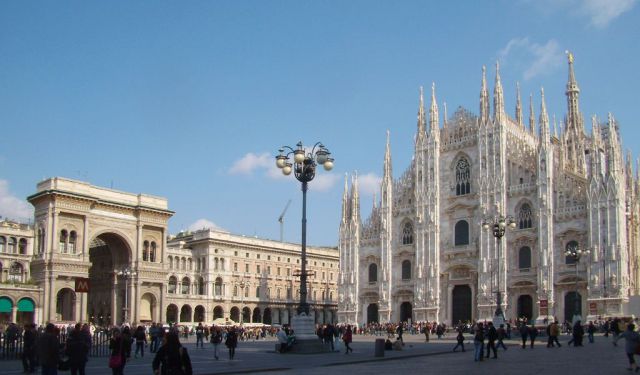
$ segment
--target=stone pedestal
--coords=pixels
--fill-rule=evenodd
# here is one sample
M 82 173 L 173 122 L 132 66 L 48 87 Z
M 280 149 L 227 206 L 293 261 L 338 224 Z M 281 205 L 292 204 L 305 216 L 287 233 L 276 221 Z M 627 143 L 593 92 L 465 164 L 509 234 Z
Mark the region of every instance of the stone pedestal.
M 296 343 L 291 347 L 291 352 L 303 354 L 320 353 L 330 352 L 330 347 L 324 344 L 322 340 L 317 337 L 315 330 L 315 324 L 314 317 L 302 313 L 291 318 L 291 327 L 294 331 L 296 339 Z

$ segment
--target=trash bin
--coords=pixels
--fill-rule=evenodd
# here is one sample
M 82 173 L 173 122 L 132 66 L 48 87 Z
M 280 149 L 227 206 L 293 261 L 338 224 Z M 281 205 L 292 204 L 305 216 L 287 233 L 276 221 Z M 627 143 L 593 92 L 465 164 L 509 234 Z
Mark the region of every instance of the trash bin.
M 384 357 L 385 345 L 385 340 L 381 338 L 375 340 L 375 351 L 374 356 L 377 357 Z

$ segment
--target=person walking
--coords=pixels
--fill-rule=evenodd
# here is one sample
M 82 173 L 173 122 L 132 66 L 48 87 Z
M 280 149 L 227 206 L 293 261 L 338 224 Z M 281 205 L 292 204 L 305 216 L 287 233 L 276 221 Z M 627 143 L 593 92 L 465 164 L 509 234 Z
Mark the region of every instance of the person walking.
M 155 375 L 192 375 L 193 373 L 191 361 L 187 349 L 181 345 L 177 332 L 171 332 L 164 336 L 163 344 L 158 350 L 152 362 L 152 368 Z
M 352 342 L 352 330 L 350 325 L 348 325 L 347 328 L 342 337 L 343 341 L 345 345 L 345 354 L 348 354 L 353 351 L 349 344 Z
M 203 348 L 204 332 L 204 328 L 201 322 L 200 322 L 195 331 L 196 333 L 196 349 L 198 346 L 199 343 L 201 349 Z
M 139 351 L 142 359 L 144 356 L 144 347 L 145 347 L 147 343 L 146 334 L 143 326 L 138 326 L 136 330 L 133 335 L 133 339 L 134 338 L 136 343 L 136 347 L 134 357 L 137 358 L 138 356 Z
M 559 347 L 563 346 L 559 343 L 558 338 L 559 334 L 560 336 L 560 328 L 557 321 L 553 321 L 549 326 L 549 335 L 548 339 L 547 348 L 551 347 L 555 347 L 554 342 Z
M 497 330 L 497 340 L 496 349 L 500 347 L 502 347 L 506 352 L 507 348 L 503 342 L 503 341 L 506 337 L 506 331 L 504 327 L 504 324 L 500 324 L 500 326 Z
M 126 360 L 127 358 L 126 354 L 130 349 L 130 339 L 128 340 L 125 338 L 118 328 L 113 328 L 112 332 L 112 336 L 109 342 L 109 349 L 111 350 L 109 362 L 109 366 L 112 370 L 112 375 L 123 375 L 124 368 L 126 364 Z
M 572 329 L 572 338 L 568 343 L 569 346 L 573 343 L 574 348 L 575 347 L 579 346 L 583 346 L 582 343 L 584 331 L 580 320 L 577 320 Z
M 533 349 L 534 347 L 535 340 L 538 334 L 538 331 L 534 324 L 531 324 L 530 328 L 529 326 L 529 333 L 528 331 L 530 342 L 530 348 Z
M 593 344 L 594 342 L 594 333 L 596 332 L 596 328 L 593 322 L 594 321 L 590 321 L 587 328 L 588 338 L 590 344 Z
M 483 361 L 483 357 L 484 335 L 484 328 L 482 323 L 478 322 L 475 330 L 474 341 L 474 361 Z
M 456 352 L 457 348 L 461 346 L 462 352 L 465 352 L 464 341 L 464 336 L 462 327 L 461 326 L 458 330 L 458 334 L 456 338 L 457 342 L 456 346 L 453 348 L 453 352 Z
M 57 369 L 59 358 L 59 341 L 55 326 L 52 323 L 48 323 L 43 334 L 38 338 L 36 346 L 42 375 L 57 375 Z
M 526 349 L 526 344 L 529 332 L 529 330 L 526 324 L 523 322 L 520 327 L 519 330 L 521 336 L 522 342 L 522 349 Z
M 402 322 L 399 322 L 399 323 L 396 329 L 396 333 L 398 334 L 398 341 L 399 339 L 403 346 L 404 344 L 403 337 L 404 327 Z
M 638 354 L 638 349 L 640 349 L 640 334 L 635 331 L 635 326 L 633 323 L 629 323 L 626 330 L 622 333 L 616 336 L 613 342 L 616 347 L 617 345 L 617 341 L 622 338 L 626 339 L 625 340 L 625 352 L 627 356 L 629 362 L 629 366 L 628 370 L 635 370 L 635 372 L 639 372 L 640 368 L 635 361 L 634 356 Z
M 211 338 L 211 342 L 214 348 L 214 358 L 219 361 L 219 345 L 222 341 L 222 333 L 219 327 L 212 326 L 211 330 L 210 331 Z
M 26 373 L 33 373 L 35 370 L 35 364 L 36 337 L 35 324 L 25 324 L 24 328 L 23 339 L 23 350 L 22 357 L 23 371 Z
M 229 356 L 230 360 L 233 360 L 235 355 L 235 351 L 237 346 L 238 337 L 235 328 L 231 327 L 228 333 L 227 332 L 227 337 L 225 343 L 229 350 Z
M 151 327 L 149 328 L 150 340 L 150 344 L 149 351 L 152 353 L 156 353 L 158 349 L 160 340 L 159 339 L 159 332 L 161 328 L 160 324 L 152 323 Z
M 83 332 L 82 332 L 80 323 L 78 323 L 73 331 L 69 335 L 66 341 L 65 348 L 65 353 L 68 357 L 70 367 L 71 375 L 85 375 L 85 368 L 88 360 L 89 346 Z
M 497 352 L 495 344 L 495 340 L 497 339 L 497 332 L 492 322 L 488 322 L 487 339 L 488 339 L 486 347 L 486 358 L 490 358 L 490 352 L 493 351 L 493 359 L 497 359 Z

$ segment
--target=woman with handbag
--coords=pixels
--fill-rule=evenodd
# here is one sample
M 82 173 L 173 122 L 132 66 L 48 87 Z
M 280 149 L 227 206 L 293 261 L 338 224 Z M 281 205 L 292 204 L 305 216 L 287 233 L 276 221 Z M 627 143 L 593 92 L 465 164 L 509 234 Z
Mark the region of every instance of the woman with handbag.
M 625 351 L 627 355 L 629 363 L 629 367 L 628 370 L 632 370 L 635 369 L 635 372 L 640 372 L 640 367 L 636 363 L 634 359 L 634 355 L 640 355 L 640 334 L 635 331 L 635 325 L 632 323 L 628 323 L 627 330 L 615 338 L 614 343 L 615 346 L 620 338 L 625 338 Z
M 152 365 L 153 371 L 155 375 L 192 375 L 192 366 L 187 349 L 182 346 L 179 340 L 178 333 L 173 331 L 164 336 L 163 344 L 156 353 Z
M 109 343 L 109 349 L 111 350 L 111 354 L 109 360 L 109 366 L 112 370 L 112 375 L 123 375 L 123 371 L 126 363 L 126 355 L 127 349 L 126 344 L 119 329 L 115 327 L 112 331 L 112 336 Z

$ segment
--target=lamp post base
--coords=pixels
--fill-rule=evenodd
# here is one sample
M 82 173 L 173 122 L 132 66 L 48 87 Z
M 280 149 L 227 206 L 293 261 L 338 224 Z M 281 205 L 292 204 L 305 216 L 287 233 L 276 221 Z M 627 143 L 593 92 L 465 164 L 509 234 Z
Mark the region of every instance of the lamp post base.
M 325 344 L 322 340 L 319 339 L 315 331 L 315 321 L 314 317 L 305 313 L 301 313 L 291 318 L 291 328 L 293 329 L 296 339 L 296 343 L 291 347 L 291 352 L 302 354 L 321 353 L 330 352 L 330 346 Z

